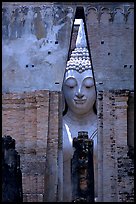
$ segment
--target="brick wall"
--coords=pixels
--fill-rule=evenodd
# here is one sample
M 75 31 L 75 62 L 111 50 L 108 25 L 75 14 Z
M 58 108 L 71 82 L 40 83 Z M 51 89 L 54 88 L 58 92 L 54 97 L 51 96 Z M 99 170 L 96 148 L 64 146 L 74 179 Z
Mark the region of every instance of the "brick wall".
M 60 131 L 59 117 L 60 107 L 58 106 L 59 96 L 57 92 L 51 92 L 50 95 L 49 115 L 49 129 L 47 143 L 47 149 L 45 174 L 45 192 L 44 201 L 49 202 L 56 202 L 58 198 L 58 185 L 59 171 L 61 170 L 62 166 L 59 168 L 58 169 L 59 147 L 60 139 L 58 136 L 60 132 Z
M 40 91 L 30 92 L 19 94 L 15 93 L 11 94 L 3 94 L 3 100 L 2 123 L 2 135 L 11 135 L 15 139 L 16 143 L 16 148 L 20 155 L 22 175 L 23 189 L 23 198 L 24 202 L 43 202 L 44 186 L 44 181 L 45 167 L 46 157 L 47 143 L 51 144 L 50 140 L 52 141 L 51 137 L 55 138 L 52 144 L 53 153 L 52 158 L 55 154 L 54 162 L 57 156 L 58 146 L 58 135 L 60 131 L 58 115 L 59 115 L 59 110 L 58 106 L 60 97 L 59 92 L 50 92 L 47 90 Z
M 62 165 L 62 139 L 61 135 L 62 127 L 62 115 L 61 92 L 42 91 L 44 90 L 20 94 L 3 94 L 2 128 L 2 135 L 11 135 L 16 141 L 16 148 L 20 155 L 23 187 L 23 198 L 24 202 L 29 202 L 58 201 L 62 201 L 63 182 L 62 177 L 63 172 Z M 130 116 L 133 111 L 133 103 L 128 103 L 130 96 L 132 101 L 133 94 L 128 91 L 98 91 L 97 95 L 98 137 L 98 191 L 99 201 L 123 202 L 128 201 L 132 202 L 134 198 L 134 165 L 133 160 L 129 155 L 128 139 L 130 132 L 133 128 L 133 124 L 129 123 Z
M 104 202 L 130 202 L 134 201 L 134 174 L 133 176 L 134 168 L 134 164 L 133 159 L 129 157 L 129 147 L 127 142 L 129 137 L 128 130 L 128 113 L 127 111 L 128 107 L 128 103 L 129 91 L 117 91 L 103 91 L 98 92 L 98 134 L 98 197 L 99 201 Z M 130 109 L 133 107 L 129 107 L 129 111 Z

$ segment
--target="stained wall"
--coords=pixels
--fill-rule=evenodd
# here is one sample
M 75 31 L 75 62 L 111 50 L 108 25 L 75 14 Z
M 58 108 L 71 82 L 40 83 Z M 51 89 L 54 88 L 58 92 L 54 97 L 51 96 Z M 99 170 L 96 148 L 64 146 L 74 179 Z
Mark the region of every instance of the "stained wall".
M 2 60 L 2 70 L 3 80 L 2 85 L 3 92 L 9 93 L 10 92 L 18 92 L 40 90 L 44 89 L 61 91 L 61 87 L 68 54 L 71 32 L 74 15 L 74 9 L 66 5 L 55 3 L 47 2 L 49 3 L 39 2 L 35 3 L 31 2 L 3 2 L 2 15 Z

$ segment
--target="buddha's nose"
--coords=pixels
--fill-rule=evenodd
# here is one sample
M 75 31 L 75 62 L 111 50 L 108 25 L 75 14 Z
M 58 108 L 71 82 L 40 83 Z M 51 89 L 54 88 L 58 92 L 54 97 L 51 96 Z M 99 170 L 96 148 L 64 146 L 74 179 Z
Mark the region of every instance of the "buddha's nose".
M 76 92 L 76 97 L 81 98 L 84 96 L 83 92 L 81 90 L 81 88 L 77 90 L 79 91 Z

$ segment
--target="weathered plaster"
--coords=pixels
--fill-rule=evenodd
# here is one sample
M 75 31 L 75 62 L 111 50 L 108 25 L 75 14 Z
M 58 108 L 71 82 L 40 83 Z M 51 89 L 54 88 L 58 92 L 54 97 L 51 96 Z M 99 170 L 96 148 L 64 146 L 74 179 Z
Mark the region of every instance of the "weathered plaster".
M 18 92 L 38 90 L 46 89 L 53 90 L 61 90 L 62 83 L 63 79 L 64 70 L 65 70 L 69 47 L 71 32 L 74 15 L 74 12 L 72 8 L 67 6 L 61 7 L 57 5 L 50 4 L 46 5 L 34 5 L 36 4 L 29 5 L 24 3 L 19 6 L 13 3 L 6 4 L 3 3 L 3 7 L 2 44 L 2 58 L 3 92 Z
M 134 90 L 134 4 L 130 2 L 118 3 L 119 2 L 113 3 L 102 3 L 93 3 L 86 7 L 85 14 L 86 12 L 86 24 L 88 32 L 88 38 L 92 60 L 93 67 L 96 84 L 97 90 L 110 90 L 114 89 L 119 90 L 125 89 Z

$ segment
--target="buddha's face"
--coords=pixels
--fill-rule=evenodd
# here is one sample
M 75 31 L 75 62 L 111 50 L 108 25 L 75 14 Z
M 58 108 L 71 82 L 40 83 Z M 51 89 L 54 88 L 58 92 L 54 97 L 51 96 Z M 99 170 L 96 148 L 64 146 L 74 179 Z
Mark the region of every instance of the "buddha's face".
M 63 86 L 63 91 L 65 99 L 68 105 L 68 109 L 77 114 L 81 114 L 79 115 L 85 114 L 92 110 L 96 99 L 96 94 L 92 72 L 91 70 L 87 70 L 81 73 L 80 73 L 75 70 L 68 70 L 65 74 L 65 76 Z

